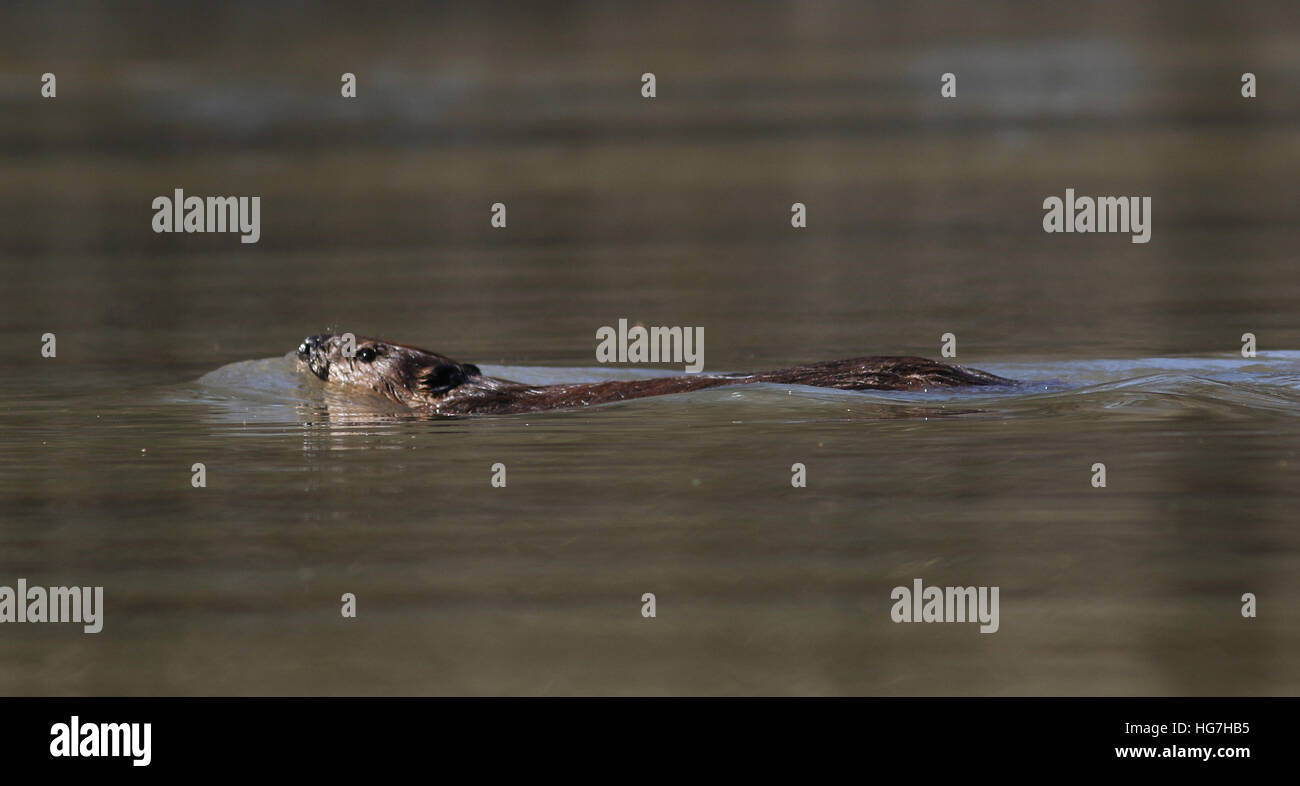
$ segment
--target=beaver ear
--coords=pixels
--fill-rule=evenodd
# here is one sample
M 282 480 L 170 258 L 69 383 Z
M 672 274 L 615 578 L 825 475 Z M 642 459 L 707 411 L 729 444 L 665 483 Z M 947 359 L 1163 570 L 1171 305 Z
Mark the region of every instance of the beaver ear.
M 462 384 L 468 380 L 468 376 L 465 371 L 460 365 L 452 363 L 442 363 L 424 371 L 420 375 L 418 385 L 422 390 L 437 395 L 441 395 Z
M 462 368 L 468 376 L 481 376 L 481 370 L 475 364 L 464 363 L 466 364 L 461 364 Z

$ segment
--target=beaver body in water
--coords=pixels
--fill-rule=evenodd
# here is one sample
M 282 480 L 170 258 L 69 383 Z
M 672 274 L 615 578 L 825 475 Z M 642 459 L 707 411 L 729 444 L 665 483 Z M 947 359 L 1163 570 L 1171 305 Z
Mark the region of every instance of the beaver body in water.
M 531 385 L 483 375 L 476 365 L 461 362 L 421 349 L 376 339 L 356 337 L 353 356 L 346 356 L 341 335 L 319 335 L 306 338 L 297 348 L 297 356 L 304 367 L 326 383 L 348 386 L 375 393 L 419 411 L 450 415 L 507 414 L 573 408 L 717 387 L 766 382 L 851 390 L 888 390 L 921 391 L 939 387 L 1012 385 L 1015 381 L 958 365 L 914 357 L 871 356 L 747 374 L 695 374 L 646 379 L 548 385 Z

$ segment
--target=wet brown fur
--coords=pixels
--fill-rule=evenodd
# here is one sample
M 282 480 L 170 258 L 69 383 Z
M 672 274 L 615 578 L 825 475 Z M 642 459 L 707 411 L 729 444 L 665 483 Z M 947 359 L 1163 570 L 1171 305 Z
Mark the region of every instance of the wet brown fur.
M 916 391 L 959 386 L 1010 385 L 1015 381 L 954 364 L 914 357 L 872 356 L 792 367 L 768 372 L 740 374 L 694 374 L 647 379 L 549 385 L 531 385 L 483 375 L 474 364 L 464 364 L 426 350 L 371 338 L 355 338 L 356 355 L 345 357 L 342 338 L 333 335 L 311 336 L 299 346 L 297 356 L 304 367 L 326 382 L 364 389 L 422 412 L 451 415 L 520 413 L 581 407 L 724 386 L 758 383 L 793 384 L 847 390 L 889 390 Z

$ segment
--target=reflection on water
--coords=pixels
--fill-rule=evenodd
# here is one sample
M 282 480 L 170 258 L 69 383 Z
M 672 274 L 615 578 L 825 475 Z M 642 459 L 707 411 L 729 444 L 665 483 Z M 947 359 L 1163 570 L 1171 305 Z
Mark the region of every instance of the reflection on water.
M 1300 690 L 1300 539 L 1296 527 L 1300 392 L 1297 176 L 1296 7 L 1293 2 L 913 5 L 800 2 L 380 10 L 324 5 L 292 13 L 232 3 L 195 18 L 169 7 L 87 11 L 77 24 L 40 5 L 0 10 L 0 298 L 0 581 L 105 586 L 105 631 L 92 637 L 56 626 L 0 627 L 0 694 L 436 693 L 1293 694 Z M 960 362 L 1027 382 L 1016 389 L 897 395 L 746 385 L 570 412 L 487 418 L 429 418 L 325 390 L 282 358 L 306 335 L 343 329 L 426 346 L 504 376 L 543 383 L 644 372 L 592 368 L 596 328 L 619 320 L 706 327 L 708 370 L 757 370 L 866 354 L 936 355 L 942 333 L 957 334 Z M 1065 190 L 1153 197 L 1153 240 L 1043 233 L 1041 201 Z M 917 578 L 929 585 L 999 585 L 1002 627 L 989 636 L 963 625 L 893 625 L 889 590 Z M 262 197 L 262 239 L 152 233 L 150 201 L 175 190 Z M 58 72 L 59 97 L 40 99 L 34 74 Z M 940 73 L 958 74 L 958 99 L 938 99 Z M 1260 98 L 1240 98 L 1238 76 L 1258 72 Z M 341 72 L 358 74 L 358 99 L 338 98 Z M 489 206 L 509 204 L 509 228 L 491 229 Z M 641 99 L 639 75 L 657 72 L 659 97 Z M 808 205 L 808 229 L 789 226 L 793 201 Z M 58 333 L 58 358 L 38 356 L 44 332 Z M 1260 356 L 1240 358 L 1240 335 L 1257 334 Z M 1259 618 L 1240 617 L 1244 592 L 1259 596 Z M 342 593 L 356 593 L 358 618 L 339 616 Z M 657 593 L 657 618 L 641 618 L 642 593 Z M 793 463 L 807 466 L 807 488 L 790 486 Z M 495 463 L 507 466 L 508 486 L 489 485 Z M 193 464 L 206 465 L 207 488 L 191 486 Z M 1107 465 L 1107 488 L 1090 483 L 1097 462 Z

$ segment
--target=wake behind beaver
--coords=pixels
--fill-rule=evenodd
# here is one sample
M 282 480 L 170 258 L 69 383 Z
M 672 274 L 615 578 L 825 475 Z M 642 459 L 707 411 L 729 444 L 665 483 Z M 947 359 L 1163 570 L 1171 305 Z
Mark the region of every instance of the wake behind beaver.
M 811 364 L 758 373 L 681 375 L 648 379 L 544 385 L 532 385 L 483 375 L 475 364 L 463 363 L 427 350 L 378 339 L 359 337 L 345 342 L 343 335 L 318 335 L 305 338 L 296 351 L 300 366 L 326 383 L 378 395 L 418 411 L 447 415 L 508 414 L 579 408 L 639 398 L 673 394 L 718 387 L 760 383 L 792 384 L 843 390 L 921 391 L 964 386 L 1013 385 L 1016 381 L 954 364 L 914 357 L 872 356 Z

